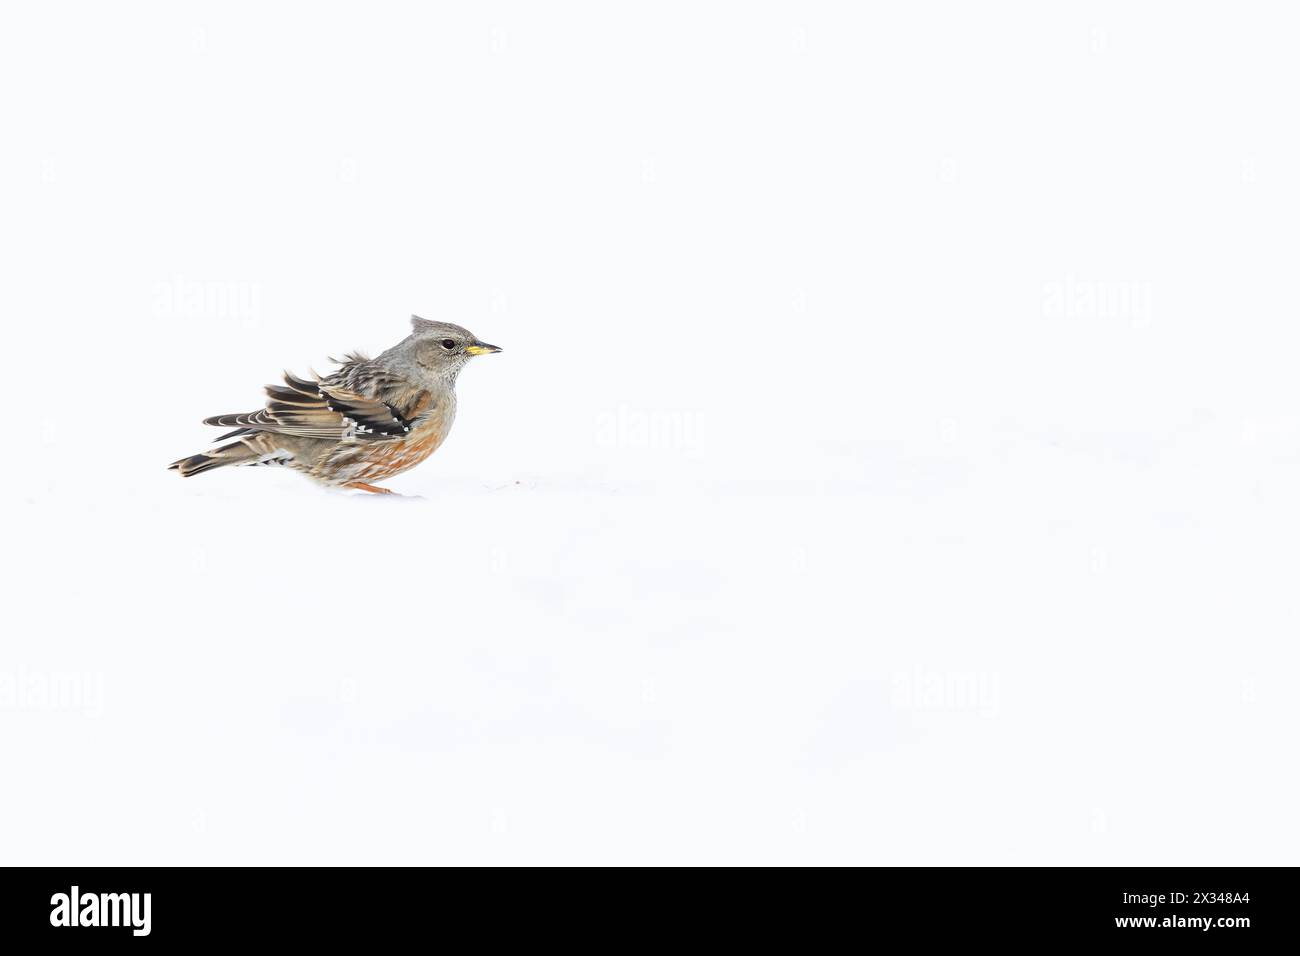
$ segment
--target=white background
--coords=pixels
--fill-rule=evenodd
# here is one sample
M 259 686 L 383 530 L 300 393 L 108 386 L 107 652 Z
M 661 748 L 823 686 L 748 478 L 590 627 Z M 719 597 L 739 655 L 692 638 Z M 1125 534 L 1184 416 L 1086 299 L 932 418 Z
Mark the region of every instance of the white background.
M 4 624 L 0 648 L 0 856 L 6 864 L 529 863 L 1275 864 L 1296 862 L 1300 411 L 1295 22 L 1289 5 L 674 3 L 637 4 L 9 4 L 0 18 L 0 289 L 5 357 Z M 355 347 L 378 352 L 406 334 L 408 313 L 457 322 L 506 349 L 464 372 L 457 428 L 435 458 L 391 483 L 406 499 L 332 493 L 275 469 L 229 469 L 182 481 L 164 465 L 211 444 L 202 417 L 257 408 L 262 384 Z

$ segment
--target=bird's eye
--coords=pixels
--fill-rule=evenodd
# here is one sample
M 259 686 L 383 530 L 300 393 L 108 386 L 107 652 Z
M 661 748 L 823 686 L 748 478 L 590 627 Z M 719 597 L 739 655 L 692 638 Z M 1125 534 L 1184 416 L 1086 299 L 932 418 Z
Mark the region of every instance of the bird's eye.
M 440 344 L 443 348 L 449 351 L 455 347 L 455 342 L 451 339 L 443 339 Z

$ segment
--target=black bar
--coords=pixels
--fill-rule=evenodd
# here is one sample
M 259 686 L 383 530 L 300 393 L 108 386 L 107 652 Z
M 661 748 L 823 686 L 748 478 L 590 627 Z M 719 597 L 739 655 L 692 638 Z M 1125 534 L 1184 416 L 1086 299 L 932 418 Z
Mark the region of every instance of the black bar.
M 601 926 L 620 925 L 617 940 L 677 940 L 688 927 L 771 940 L 800 932 L 810 941 L 833 931 L 876 942 L 900 933 L 919 944 L 1016 942 L 1160 945 L 1211 944 L 1228 947 L 1295 939 L 1295 870 L 1210 868 L 860 869 L 818 874 L 813 884 L 801 874 L 730 874 L 708 877 L 631 873 L 602 877 L 603 892 L 560 890 L 557 879 L 528 875 L 512 893 L 485 887 L 476 874 L 455 874 L 433 869 L 45 868 L 3 870 L 0 917 L 7 942 L 108 944 L 294 942 L 335 946 L 348 941 L 370 945 L 407 939 L 412 931 L 447 940 L 466 930 L 482 941 L 513 931 L 534 931 L 536 946 L 551 940 L 601 939 Z M 80 907 L 75 922 L 119 925 L 71 925 L 72 887 Z

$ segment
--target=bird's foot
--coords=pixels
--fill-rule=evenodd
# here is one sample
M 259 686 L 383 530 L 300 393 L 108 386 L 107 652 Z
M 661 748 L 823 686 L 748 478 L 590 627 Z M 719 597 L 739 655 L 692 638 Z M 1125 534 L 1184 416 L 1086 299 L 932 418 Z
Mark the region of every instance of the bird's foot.
M 373 485 L 364 482 L 357 481 L 346 483 L 344 487 L 357 489 L 376 494 L 395 494 L 391 489 Z

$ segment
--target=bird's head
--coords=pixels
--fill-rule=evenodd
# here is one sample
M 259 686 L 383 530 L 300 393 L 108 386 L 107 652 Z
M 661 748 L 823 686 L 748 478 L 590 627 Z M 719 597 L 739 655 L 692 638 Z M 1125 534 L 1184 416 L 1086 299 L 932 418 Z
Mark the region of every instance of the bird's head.
M 413 332 L 395 350 L 400 349 L 404 357 L 418 367 L 423 374 L 453 383 L 461 368 L 473 357 L 502 351 L 499 347 L 482 342 L 465 328 L 449 323 L 431 321 L 412 315 Z

